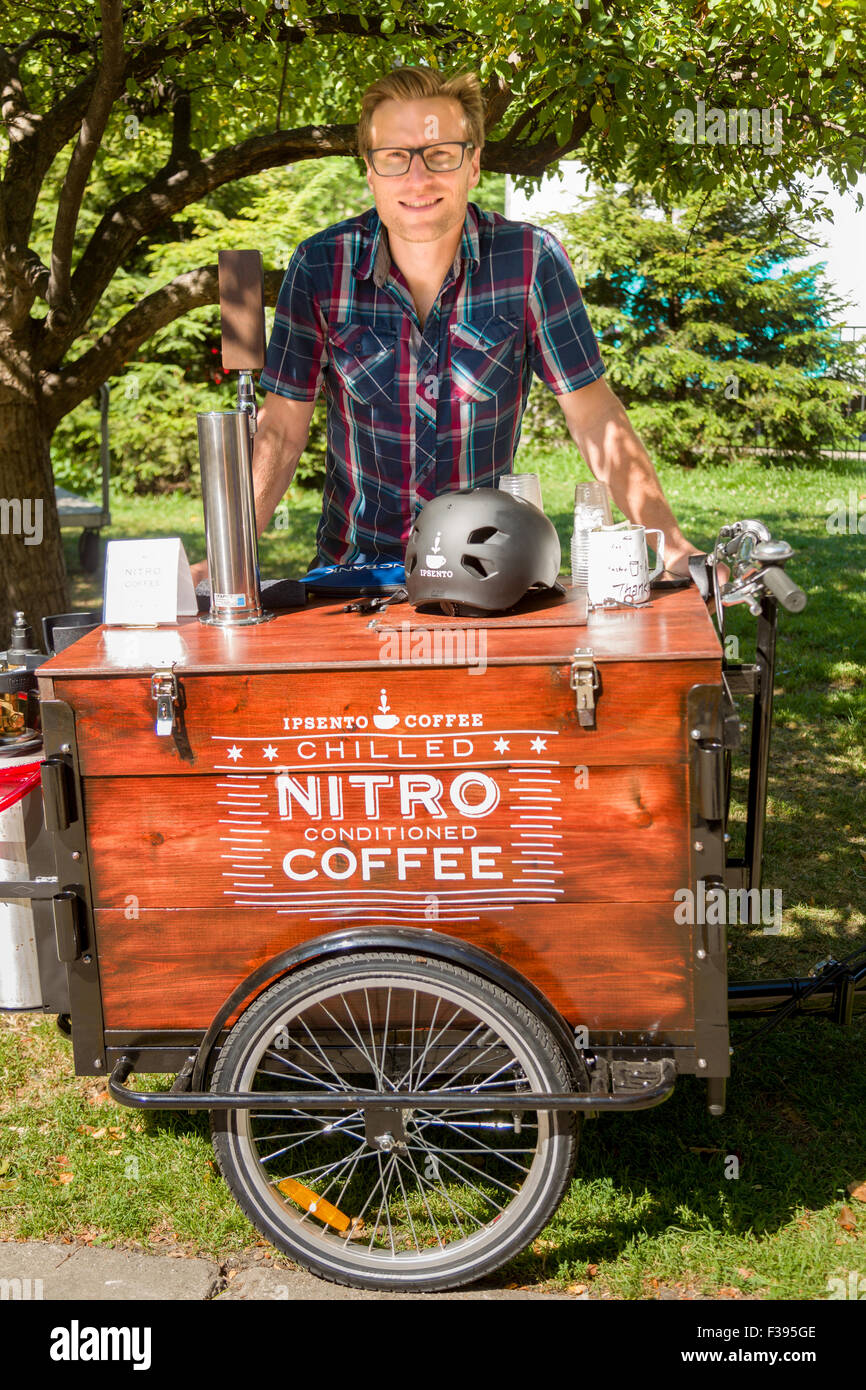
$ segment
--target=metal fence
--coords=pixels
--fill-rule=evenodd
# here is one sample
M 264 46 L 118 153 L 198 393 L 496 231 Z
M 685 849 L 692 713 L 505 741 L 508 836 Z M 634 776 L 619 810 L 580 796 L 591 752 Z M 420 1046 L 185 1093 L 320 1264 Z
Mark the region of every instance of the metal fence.
M 866 351 L 866 325 L 839 325 L 837 331 L 840 341 L 852 343 L 859 347 L 858 355 L 860 370 L 859 391 L 854 387 L 848 413 L 852 424 L 852 441 L 844 450 L 832 448 L 822 450 L 827 456 L 835 458 L 847 457 L 860 459 L 866 452 Z

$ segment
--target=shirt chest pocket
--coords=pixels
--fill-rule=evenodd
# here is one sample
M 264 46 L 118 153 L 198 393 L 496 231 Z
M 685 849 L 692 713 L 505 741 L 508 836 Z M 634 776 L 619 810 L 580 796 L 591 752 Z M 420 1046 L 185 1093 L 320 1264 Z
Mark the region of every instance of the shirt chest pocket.
M 356 324 L 343 324 L 329 329 L 329 357 L 341 385 L 350 396 L 359 402 L 371 405 L 393 403 L 395 396 L 397 332 Z
M 460 399 L 472 402 L 488 401 L 510 387 L 514 379 L 518 327 L 507 319 L 498 316 L 480 321 L 458 321 L 450 326 L 452 388 L 454 395 Z

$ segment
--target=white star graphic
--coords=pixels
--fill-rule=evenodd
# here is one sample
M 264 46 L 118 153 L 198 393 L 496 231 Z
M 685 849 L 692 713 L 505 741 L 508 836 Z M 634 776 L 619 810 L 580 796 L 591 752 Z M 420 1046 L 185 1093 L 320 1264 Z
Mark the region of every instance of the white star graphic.
M 235 761 L 239 760 L 242 756 L 242 750 L 237 745 L 233 745 L 228 751 L 227 755 L 231 759 Z
M 493 745 L 495 750 L 501 754 L 510 749 L 510 742 L 501 737 Z
M 269 760 L 273 760 L 278 755 L 278 751 L 274 746 L 269 744 L 266 748 L 263 749 L 263 757 Z
M 546 749 L 546 740 L 539 737 L 537 737 L 531 742 L 530 746 L 534 751 L 539 752 Z

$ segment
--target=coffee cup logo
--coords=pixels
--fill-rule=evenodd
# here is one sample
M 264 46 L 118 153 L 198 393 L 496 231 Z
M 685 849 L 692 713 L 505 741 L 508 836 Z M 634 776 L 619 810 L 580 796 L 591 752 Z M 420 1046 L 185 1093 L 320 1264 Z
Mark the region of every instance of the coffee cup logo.
M 373 721 L 376 728 L 382 730 L 391 729 L 399 723 L 399 717 L 390 713 L 390 707 L 387 701 L 387 694 L 385 689 L 380 690 L 380 703 L 378 708 L 378 712 L 373 714 Z
M 441 569 L 446 562 L 446 557 L 440 552 L 440 542 L 441 532 L 437 531 L 434 542 L 432 552 L 426 555 L 426 561 L 428 568 L 435 570 Z

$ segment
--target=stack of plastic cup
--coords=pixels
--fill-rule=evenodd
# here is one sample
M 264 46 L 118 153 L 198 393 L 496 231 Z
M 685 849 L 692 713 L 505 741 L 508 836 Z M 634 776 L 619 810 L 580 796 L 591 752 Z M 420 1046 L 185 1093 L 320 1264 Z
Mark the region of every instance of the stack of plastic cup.
M 538 473 L 513 473 L 500 476 L 498 484 L 500 489 L 528 501 L 543 511 L 540 481 Z
M 574 526 L 571 542 L 571 565 L 573 585 L 587 587 L 589 575 L 589 536 L 591 531 L 602 525 L 612 525 L 611 509 L 606 485 L 601 482 L 575 484 Z

